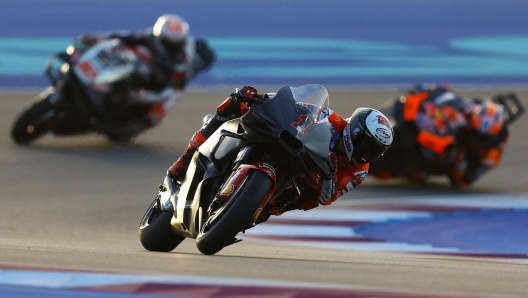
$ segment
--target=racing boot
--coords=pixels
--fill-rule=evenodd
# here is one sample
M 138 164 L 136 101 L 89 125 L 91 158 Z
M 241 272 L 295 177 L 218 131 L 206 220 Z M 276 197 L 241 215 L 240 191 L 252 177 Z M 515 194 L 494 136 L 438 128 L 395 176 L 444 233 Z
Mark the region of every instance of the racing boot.
M 167 176 L 171 178 L 175 181 L 179 181 L 179 182 L 183 181 L 185 175 L 192 158 L 197 149 L 203 144 L 207 138 L 199 131 L 194 134 L 189 143 L 188 147 L 172 166 L 167 170 Z

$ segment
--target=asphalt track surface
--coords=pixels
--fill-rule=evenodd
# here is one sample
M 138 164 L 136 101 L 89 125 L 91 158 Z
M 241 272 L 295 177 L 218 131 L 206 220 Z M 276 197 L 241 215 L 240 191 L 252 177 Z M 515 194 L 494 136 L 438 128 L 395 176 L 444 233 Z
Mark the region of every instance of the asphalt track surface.
M 99 136 L 84 136 L 61 138 L 49 135 L 26 147 L 16 145 L 9 139 L 9 129 L 15 118 L 35 93 L 3 93 L 0 97 L 0 265 L 20 268 L 38 266 L 71 270 L 126 273 L 191 275 L 200 277 L 243 278 L 265 281 L 284 281 L 302 284 L 324 283 L 399 291 L 424 291 L 457 296 L 528 296 L 528 268 L 526 264 L 514 263 L 505 259 L 328 249 L 246 241 L 227 247 L 214 256 L 202 256 L 189 238 L 171 253 L 157 253 L 144 250 L 138 240 L 137 233 L 139 221 L 155 195 L 168 167 L 185 148 L 190 137 L 201 125 L 202 117 L 223 101 L 229 91 L 191 91 L 169 113 L 162 125 L 142 135 L 129 144 L 114 144 Z M 511 138 L 500 166 L 467 190 L 452 190 L 444 179 L 437 179 L 421 187 L 402 181 L 382 182 L 370 177 L 358 188 L 339 199 L 343 201 L 366 200 L 373 198 L 393 198 L 393 204 L 412 196 L 444 196 L 472 194 L 528 193 L 528 179 L 526 175 L 528 143 L 528 117 L 524 116 L 511 127 Z M 397 90 L 330 90 L 330 106 L 344 116 L 350 115 L 355 108 L 362 106 L 380 107 L 382 103 L 398 94 Z M 490 96 L 502 90 L 461 90 L 462 94 L 470 96 Z M 523 103 L 528 107 L 528 90 L 516 90 Z M 4 287 L 0 292 L 11 293 Z

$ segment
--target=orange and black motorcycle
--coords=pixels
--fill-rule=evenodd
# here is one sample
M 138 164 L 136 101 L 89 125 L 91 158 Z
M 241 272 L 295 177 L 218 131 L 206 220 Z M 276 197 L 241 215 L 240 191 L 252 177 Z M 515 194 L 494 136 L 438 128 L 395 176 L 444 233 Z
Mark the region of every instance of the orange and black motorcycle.
M 508 126 L 524 112 L 522 105 L 515 93 L 499 94 L 490 99 L 478 98 L 465 98 L 455 93 L 447 86 L 441 86 L 416 84 L 406 94 L 392 99 L 385 103 L 381 110 L 390 120 L 394 129 L 395 137 L 391 146 L 383 156 L 370 165 L 369 174 L 379 179 L 404 178 L 420 183 L 425 182 L 430 176 L 447 176 L 453 186 L 458 187 L 463 183 L 467 186 L 483 173 L 483 169 L 479 167 L 483 152 L 482 148 L 489 148 L 489 144 L 504 144 L 508 137 Z M 469 102 L 481 103 L 487 100 L 491 101 L 501 106 L 506 119 L 500 132 L 490 138 L 474 133 L 465 112 Z M 459 168 L 464 167 L 464 174 L 473 176 L 461 180 Z M 500 154 L 494 158 L 500 158 Z

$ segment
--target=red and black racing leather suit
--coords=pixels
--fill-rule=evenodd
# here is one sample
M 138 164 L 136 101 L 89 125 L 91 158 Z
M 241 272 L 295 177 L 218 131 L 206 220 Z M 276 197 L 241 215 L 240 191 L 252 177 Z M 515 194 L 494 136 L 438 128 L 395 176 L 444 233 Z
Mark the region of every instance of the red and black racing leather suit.
M 322 182 L 320 187 L 312 184 L 307 178 L 297 182 L 298 186 L 304 189 L 297 205 L 282 206 L 295 197 L 294 188 L 286 189 L 271 205 L 277 208 L 268 209 L 267 219 L 270 214 L 279 215 L 286 211 L 297 209 L 309 210 L 320 205 L 329 205 L 339 197 L 361 184 L 368 172 L 369 164 L 352 165 L 345 154 L 338 154 L 337 145 L 348 122 L 332 110 L 328 109 L 324 112 L 332 126 L 332 137 L 329 146 L 329 160 L 333 168 L 333 174 Z M 194 153 L 224 122 L 242 116 L 249 111 L 251 105 L 260 103 L 262 98 L 254 88 L 246 86 L 236 94 L 231 94 L 216 110 L 215 114 L 206 125 L 194 134 L 189 143 L 188 147 L 175 163 L 168 170 L 166 175 L 178 181 L 182 181 Z M 264 211 L 263 216 L 267 215 Z

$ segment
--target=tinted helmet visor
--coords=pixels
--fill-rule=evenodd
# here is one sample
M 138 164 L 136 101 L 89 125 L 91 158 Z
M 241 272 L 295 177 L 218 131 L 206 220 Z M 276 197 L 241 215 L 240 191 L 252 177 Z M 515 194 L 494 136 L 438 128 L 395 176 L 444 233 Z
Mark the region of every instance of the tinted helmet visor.
M 180 41 L 181 42 L 177 42 L 171 41 L 165 38 L 161 39 L 161 44 L 168 52 L 173 53 L 177 53 L 183 51 L 183 47 L 184 43 Z
M 364 131 L 353 137 L 354 151 L 351 158 L 355 159 L 358 163 L 368 163 L 376 161 L 379 157 L 383 155 L 389 146 L 381 144 L 377 141 L 371 135 Z

